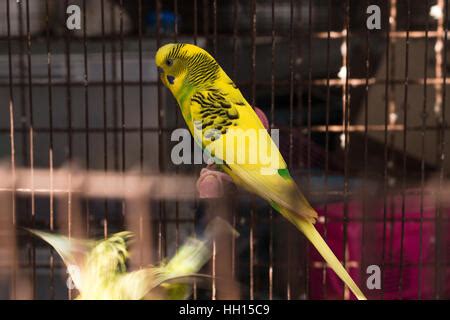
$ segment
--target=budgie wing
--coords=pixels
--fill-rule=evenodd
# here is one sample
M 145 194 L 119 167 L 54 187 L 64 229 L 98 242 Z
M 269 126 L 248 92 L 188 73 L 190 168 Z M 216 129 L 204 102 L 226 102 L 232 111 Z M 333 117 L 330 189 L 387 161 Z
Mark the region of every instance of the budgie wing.
M 195 277 L 199 277 L 198 272 L 207 262 L 211 258 L 210 238 L 203 240 L 192 238 L 188 238 L 186 242 L 182 245 L 174 256 L 169 260 L 167 264 L 163 264 L 159 267 L 160 271 L 157 280 L 166 291 L 167 298 L 172 299 L 185 299 L 191 294 L 191 286 L 190 284 Z
M 71 238 L 64 236 L 31 229 L 26 229 L 30 232 L 43 240 L 52 246 L 62 259 L 67 268 L 68 272 L 77 288 L 81 287 L 80 278 L 80 271 L 83 267 L 87 255 L 94 245 L 94 241 Z
M 112 235 L 106 239 L 97 241 L 96 244 L 89 253 L 86 262 L 86 267 L 87 271 L 96 275 L 101 276 L 117 273 L 126 272 L 126 262 L 129 256 L 128 247 L 128 243 L 133 236 L 131 232 L 123 231 Z
M 31 229 L 26 229 L 30 232 L 43 240 L 52 246 L 56 252 L 60 255 L 63 261 L 67 265 L 80 265 L 83 256 L 87 254 L 94 244 L 93 241 L 71 238 L 64 236 Z
M 251 106 L 247 102 L 240 92 L 230 80 L 225 80 L 222 85 L 211 89 L 197 92 L 191 99 L 191 116 L 193 123 L 193 134 L 196 141 L 200 141 L 203 148 L 211 155 L 216 158 L 216 162 L 223 163 L 222 168 L 232 177 L 235 182 L 250 191 L 255 193 L 269 201 L 275 208 L 282 207 L 313 222 L 317 219 L 317 214 L 302 194 L 291 176 L 284 160 L 277 147 Z
M 162 293 L 156 292 L 154 290 L 158 285 L 157 280 L 159 272 L 158 268 L 154 267 L 149 267 L 143 269 L 123 274 L 118 278 L 116 286 L 117 296 L 121 296 L 121 299 L 134 300 L 140 300 L 145 298 L 152 299 L 160 299 L 163 297 Z
M 141 299 L 185 299 L 190 293 L 190 285 L 193 281 L 194 277 L 202 277 L 196 274 L 209 259 L 211 254 L 206 242 L 198 239 L 190 238 L 179 249 L 177 253 L 166 263 L 162 263 L 158 266 L 153 266 L 129 273 L 123 274 L 118 278 L 116 289 L 118 295 L 125 299 L 130 299 L 134 300 Z

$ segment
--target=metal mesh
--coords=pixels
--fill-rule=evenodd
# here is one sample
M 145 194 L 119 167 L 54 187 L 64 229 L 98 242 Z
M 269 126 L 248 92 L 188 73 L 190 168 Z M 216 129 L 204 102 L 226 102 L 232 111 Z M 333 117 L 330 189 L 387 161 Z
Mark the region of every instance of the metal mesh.
M 29 227 L 100 238 L 127 227 L 139 234 L 142 240 L 136 266 L 171 255 L 186 236 L 201 229 L 212 215 L 224 215 L 240 233 L 240 238 L 218 243 L 208 273 L 234 278 L 231 286 L 214 279 L 208 291 L 197 287 L 193 298 L 262 298 L 301 299 L 352 298 L 348 292 L 297 231 L 257 198 L 231 188 L 224 201 L 197 200 L 194 184 L 202 165 L 174 165 L 170 159 L 172 130 L 184 125 L 175 102 L 158 80 L 153 58 L 158 47 L 167 42 L 191 42 L 206 48 L 234 80 L 249 102 L 265 112 L 272 128 L 280 128 L 280 148 L 294 176 L 321 216 L 317 225 L 331 247 L 370 298 L 403 299 L 450 297 L 448 258 L 449 239 L 446 189 L 449 164 L 447 157 L 447 56 L 448 2 L 443 0 L 337 1 L 250 0 L 92 1 L 2 1 L 0 12 L 0 157 L 5 159 L 0 174 L 2 237 L 2 283 L 0 295 L 5 298 L 71 298 L 74 293 L 65 286 L 65 272 L 56 254 L 18 227 Z M 170 179 L 171 190 L 122 188 L 124 181 L 137 176 L 147 181 Z M 81 30 L 66 29 L 67 7 L 73 3 L 81 7 Z M 382 289 L 366 289 L 367 266 L 380 266 Z M 367 6 L 378 5 L 381 10 L 381 30 L 367 29 Z M 181 199 L 178 195 L 190 188 L 191 194 Z M 181 183 L 190 178 L 190 186 Z

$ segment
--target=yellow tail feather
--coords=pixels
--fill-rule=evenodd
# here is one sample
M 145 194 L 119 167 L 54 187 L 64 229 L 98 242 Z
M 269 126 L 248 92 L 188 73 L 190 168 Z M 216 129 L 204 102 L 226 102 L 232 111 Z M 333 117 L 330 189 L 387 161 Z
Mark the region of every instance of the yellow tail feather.
M 367 299 L 345 269 L 329 247 L 319 233 L 312 223 L 300 217 L 293 216 L 290 212 L 286 212 L 283 208 L 280 213 L 284 216 L 296 226 L 307 238 L 314 246 L 324 259 L 326 262 L 339 277 L 350 289 L 357 298 L 359 300 L 367 300 Z

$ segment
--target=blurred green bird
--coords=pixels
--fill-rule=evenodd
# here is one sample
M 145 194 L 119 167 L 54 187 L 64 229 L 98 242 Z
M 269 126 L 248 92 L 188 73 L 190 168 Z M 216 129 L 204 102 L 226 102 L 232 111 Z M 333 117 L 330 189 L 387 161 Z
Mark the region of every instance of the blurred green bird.
M 179 300 L 188 298 L 192 291 L 192 281 L 194 277 L 202 277 L 197 272 L 207 263 L 211 256 L 211 242 L 218 220 L 209 224 L 203 239 L 190 238 L 184 243 L 170 260 L 160 262 L 159 265 L 151 266 L 132 272 L 128 272 L 126 263 L 129 257 L 128 246 L 134 235 L 130 232 L 126 231 L 113 234 L 108 238 L 97 241 L 93 240 L 82 240 L 35 230 L 28 230 L 51 245 L 61 257 L 74 284 L 79 293 L 76 299 L 91 300 L 129 300 L 152 299 L 174 299 Z

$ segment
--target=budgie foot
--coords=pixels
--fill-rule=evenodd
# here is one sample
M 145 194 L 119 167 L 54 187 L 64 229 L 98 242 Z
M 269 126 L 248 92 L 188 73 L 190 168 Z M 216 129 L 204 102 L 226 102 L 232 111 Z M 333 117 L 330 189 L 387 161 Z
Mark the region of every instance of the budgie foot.
M 223 196 L 226 183 L 231 183 L 232 181 L 230 177 L 225 173 L 216 170 L 215 165 L 208 165 L 207 167 L 202 169 L 199 177 L 197 181 L 197 189 L 199 193 L 199 197 L 202 199 L 207 199 L 218 198 Z

